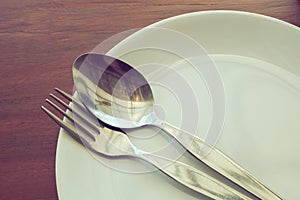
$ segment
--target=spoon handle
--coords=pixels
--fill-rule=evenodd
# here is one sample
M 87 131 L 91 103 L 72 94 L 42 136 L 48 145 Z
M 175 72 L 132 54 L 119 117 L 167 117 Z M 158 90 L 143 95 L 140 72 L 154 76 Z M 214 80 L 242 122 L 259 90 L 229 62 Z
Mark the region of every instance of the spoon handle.
M 168 123 L 164 122 L 160 127 L 160 128 L 173 137 L 185 148 L 193 155 L 208 166 L 225 177 L 229 179 L 249 192 L 261 199 L 283 200 L 255 177 L 248 172 L 219 150 L 213 147 L 200 138 L 178 128 Z
M 161 171 L 178 182 L 182 184 L 195 191 L 205 195 L 213 199 L 220 200 L 237 200 L 239 199 L 250 200 L 250 198 L 217 180 L 210 177 L 206 174 L 188 165 L 178 161 L 174 161 L 166 158 L 151 154 L 145 153 L 138 156 L 138 157 L 150 163 L 156 167 Z

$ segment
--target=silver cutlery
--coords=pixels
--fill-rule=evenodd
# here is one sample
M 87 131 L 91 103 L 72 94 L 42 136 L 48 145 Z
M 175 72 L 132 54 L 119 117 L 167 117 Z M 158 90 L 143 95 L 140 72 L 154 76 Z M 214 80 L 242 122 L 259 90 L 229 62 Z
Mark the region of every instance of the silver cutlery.
M 122 128 L 134 128 L 146 125 L 152 125 L 157 126 L 173 137 L 194 156 L 214 170 L 254 195 L 258 198 L 263 199 L 269 199 L 276 200 L 283 199 L 243 168 L 219 150 L 211 146 L 201 139 L 168 123 L 162 121 L 158 118 L 153 110 L 154 101 L 151 89 L 147 81 L 139 72 L 129 65 L 121 60 L 100 54 L 92 53 L 88 53 L 80 56 L 76 59 L 73 65 L 73 77 L 75 86 L 81 100 L 86 107 L 98 118 L 102 121 L 112 126 Z M 210 149 L 210 152 L 204 157 L 199 153 L 204 149 Z
M 46 101 L 56 110 L 68 119 L 68 121 L 60 119 L 60 118 L 44 106 L 42 108 L 56 123 L 64 129 L 75 139 L 83 144 L 94 153 L 111 157 L 133 157 L 141 159 L 150 163 L 167 175 L 180 183 L 195 191 L 205 195 L 213 199 L 221 200 L 246 199 L 252 199 L 226 185 L 219 181 L 212 178 L 200 171 L 188 165 L 178 161 L 170 160 L 166 158 L 139 150 L 131 143 L 128 137 L 124 133 L 110 129 L 102 124 L 100 126 L 88 117 L 88 112 L 81 102 L 65 92 L 59 89 L 55 89 L 65 98 L 74 104 L 71 106 L 53 94 L 50 95 L 60 106 L 46 98 Z M 65 111 L 59 106 L 64 107 L 69 111 Z

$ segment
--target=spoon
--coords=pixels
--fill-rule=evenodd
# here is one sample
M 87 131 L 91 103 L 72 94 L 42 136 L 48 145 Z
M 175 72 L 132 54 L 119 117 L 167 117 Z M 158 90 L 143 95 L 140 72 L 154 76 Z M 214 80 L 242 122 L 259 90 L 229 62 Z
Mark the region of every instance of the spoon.
M 105 55 L 93 53 L 89 53 L 79 56 L 75 61 L 72 68 L 74 83 L 80 99 L 90 112 L 103 122 L 112 126 L 120 128 L 135 128 L 147 125 L 157 126 L 174 138 L 186 149 L 194 156 L 214 170 L 221 174 L 260 199 L 281 199 L 278 195 L 268 188 L 253 176 L 216 148 L 212 147 L 203 140 L 166 122 L 159 119 L 154 111 L 154 100 L 151 88 L 146 79 L 135 69 L 128 64 L 118 59 Z M 204 157 L 201 153 L 205 149 L 210 149 L 209 153 Z

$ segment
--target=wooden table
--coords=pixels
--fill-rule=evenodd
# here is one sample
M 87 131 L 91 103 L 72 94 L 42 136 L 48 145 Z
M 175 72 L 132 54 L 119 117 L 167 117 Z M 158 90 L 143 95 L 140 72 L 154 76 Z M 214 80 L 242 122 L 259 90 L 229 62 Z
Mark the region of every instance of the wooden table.
M 0 171 L 0 199 L 44 199 L 57 199 L 55 179 L 55 152 L 59 128 L 44 114 L 40 108 L 48 94 L 57 86 L 71 93 L 73 88 L 71 69 L 71 64 L 77 55 L 89 51 L 102 41 L 116 33 L 130 29 L 143 27 L 152 23 L 166 18 L 184 13 L 206 10 L 220 9 L 243 10 L 267 15 L 284 20 L 300 27 L 300 0 L 243 0 L 237 1 L 215 0 L 191 0 L 188 4 L 178 0 L 162 1 L 149 1 L 133 0 L 81 1 L 77 0 L 71 1 L 54 0 L 50 1 L 26 0 L 5 0 L 0 3 L 0 53 L 1 73 L 0 118 L 1 122 L 0 149 L 1 166 Z

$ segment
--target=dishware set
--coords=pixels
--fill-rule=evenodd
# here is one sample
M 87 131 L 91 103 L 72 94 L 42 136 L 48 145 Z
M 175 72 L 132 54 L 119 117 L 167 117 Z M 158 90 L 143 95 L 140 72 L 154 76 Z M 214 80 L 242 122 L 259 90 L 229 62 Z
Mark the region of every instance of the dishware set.
M 52 100 L 47 99 L 46 102 L 55 110 L 62 114 L 64 119 L 60 118 L 45 106 L 41 107 L 49 116 L 73 138 L 82 145 L 95 156 L 103 156 L 109 159 L 121 158 L 142 160 L 152 165 L 175 181 L 196 192 L 212 199 L 275 199 L 284 199 L 261 181 L 216 147 L 209 144 L 201 138 L 160 119 L 154 111 L 153 107 L 155 102 L 151 87 L 144 76 L 130 64 L 110 55 L 94 53 L 87 53 L 79 56 L 75 61 L 72 68 L 76 95 L 71 95 L 57 88 L 55 90 L 62 98 L 50 93 Z M 229 185 L 183 162 L 142 150 L 134 145 L 124 130 L 137 129 L 142 132 L 146 126 L 155 126 L 173 139 L 179 144 L 196 160 L 201 162 L 230 182 L 241 189 L 237 190 Z M 207 150 L 205 155 L 201 153 L 203 149 Z
M 203 162 L 216 171 L 237 184 L 260 199 L 282 199 L 232 160 L 217 149 L 212 147 L 200 138 L 166 123 L 159 121 L 151 108 L 152 97 L 151 88 L 139 72 L 134 70 L 131 66 L 120 60 L 112 57 L 100 54 L 90 53 L 78 57 L 74 63 L 73 68 L 73 77 L 76 89 L 84 105 L 82 103 L 60 89 L 55 90 L 61 94 L 70 101 L 76 104 L 73 108 L 53 94 L 50 95 L 60 104 L 74 114 L 71 114 L 64 111 L 58 106 L 50 100 L 46 100 L 50 105 L 70 120 L 71 123 L 64 122 L 44 106 L 42 108 L 56 123 L 67 131 L 74 138 L 81 142 L 88 148 L 94 152 L 102 155 L 114 157 L 135 157 L 147 161 L 175 180 L 181 183 L 189 188 L 214 199 L 252 199 L 233 189 L 186 164 L 141 151 L 134 146 L 125 134 L 111 129 L 104 126 L 107 124 L 120 128 L 126 128 L 138 126 L 143 126 L 149 123 L 153 125 L 155 123 L 162 129 L 173 137 L 196 158 Z M 105 114 L 103 106 L 113 109 L 112 104 L 118 104 L 115 98 L 122 98 L 124 91 L 119 95 L 111 80 L 115 79 L 119 82 L 129 70 L 131 72 L 127 80 L 123 80 L 120 87 L 127 92 L 124 99 L 129 99 L 130 102 L 125 104 L 120 107 L 128 111 L 126 119 L 119 114 L 118 117 L 123 117 L 122 127 L 118 124 L 118 120 L 110 120 L 115 116 L 101 117 Z M 132 99 L 138 99 L 143 105 L 141 107 L 145 116 L 138 117 L 139 121 L 132 122 L 127 120 L 133 119 L 132 112 L 136 118 L 136 112 L 131 111 L 137 109 Z M 86 115 L 90 112 L 105 122 L 100 124 L 89 121 Z M 102 74 L 102 78 L 108 81 L 99 81 L 98 85 L 90 78 L 89 74 L 97 75 Z M 204 146 L 212 149 L 207 156 L 203 157 L 199 154 Z M 88 90 L 93 91 L 97 91 L 96 96 L 103 100 L 94 99 Z M 109 95 L 115 95 L 115 97 L 106 98 Z M 76 105 L 80 110 L 73 109 Z M 112 99 L 116 102 L 106 102 Z M 114 92 L 107 89 L 113 88 Z M 129 105 L 129 108 L 124 106 Z M 146 109 L 149 113 L 145 112 Z

